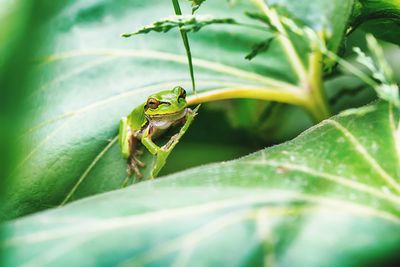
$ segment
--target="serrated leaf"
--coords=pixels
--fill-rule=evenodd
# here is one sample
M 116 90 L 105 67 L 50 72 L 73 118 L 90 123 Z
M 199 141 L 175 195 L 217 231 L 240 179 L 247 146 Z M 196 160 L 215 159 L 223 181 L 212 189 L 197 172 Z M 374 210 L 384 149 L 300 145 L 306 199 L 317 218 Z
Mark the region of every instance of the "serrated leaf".
M 215 18 L 210 16 L 188 15 L 180 15 L 178 16 L 172 16 L 163 20 L 157 21 L 134 32 L 130 33 L 125 33 L 121 35 L 124 37 L 130 37 L 134 35 L 152 32 L 152 31 L 159 32 L 167 32 L 174 28 L 179 28 L 187 32 L 196 32 L 205 26 L 213 24 L 238 24 L 235 20 L 231 18 Z
M 224 163 L 199 167 L 154 181 L 137 184 L 128 188 L 100 195 L 3 225 L 2 229 L 7 235 L 2 241 L 7 266 L 74 266 L 78 265 L 91 266 L 153 266 L 157 265 L 204 266 L 258 266 L 262 265 L 307 266 L 349 266 L 378 265 L 382 259 L 389 260 L 397 256 L 400 242 L 400 189 L 399 134 L 399 111 L 385 102 L 376 104 L 349 111 L 321 123 L 290 142 L 260 151 L 244 158 Z

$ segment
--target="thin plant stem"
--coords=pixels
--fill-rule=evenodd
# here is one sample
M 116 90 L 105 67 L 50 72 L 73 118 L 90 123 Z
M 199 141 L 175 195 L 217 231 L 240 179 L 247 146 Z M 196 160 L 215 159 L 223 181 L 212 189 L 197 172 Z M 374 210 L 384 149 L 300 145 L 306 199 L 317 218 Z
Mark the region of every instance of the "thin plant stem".
M 309 87 L 307 92 L 314 103 L 314 107 L 319 111 L 321 118 L 327 118 L 331 116 L 331 111 L 330 111 L 328 102 L 324 93 L 324 86 L 322 78 L 322 54 L 320 50 L 316 49 L 310 54 L 309 59 L 308 82 Z
M 180 29 L 181 36 L 183 41 L 187 56 L 187 58 L 189 66 L 189 70 L 192 83 L 192 88 L 194 93 L 196 93 L 195 81 L 192 60 L 191 52 L 189 42 L 186 31 L 181 28 Z M 173 5 L 174 9 L 176 15 L 182 15 L 178 0 L 172 0 Z

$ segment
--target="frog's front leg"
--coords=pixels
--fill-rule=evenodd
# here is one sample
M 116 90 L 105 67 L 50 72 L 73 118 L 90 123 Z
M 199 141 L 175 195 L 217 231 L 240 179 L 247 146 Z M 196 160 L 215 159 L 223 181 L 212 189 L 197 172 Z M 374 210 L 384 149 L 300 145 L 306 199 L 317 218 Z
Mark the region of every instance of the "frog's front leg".
M 145 131 L 143 133 L 141 139 L 142 144 L 148 149 L 151 154 L 155 155 L 159 152 L 161 148 L 155 144 L 152 140 L 152 137 L 154 133 L 154 130 L 152 126 L 150 124 Z
M 193 111 L 189 108 L 187 108 L 186 111 L 186 115 L 181 119 L 177 121 L 174 125 L 182 125 L 181 131 L 177 133 L 172 136 L 168 142 L 164 145 L 163 145 L 162 149 L 166 150 L 170 150 L 172 146 L 176 144 L 177 140 L 178 139 L 179 139 L 182 134 L 181 132 L 182 130 L 185 126 L 189 118 L 191 118 L 190 121 L 194 115 Z

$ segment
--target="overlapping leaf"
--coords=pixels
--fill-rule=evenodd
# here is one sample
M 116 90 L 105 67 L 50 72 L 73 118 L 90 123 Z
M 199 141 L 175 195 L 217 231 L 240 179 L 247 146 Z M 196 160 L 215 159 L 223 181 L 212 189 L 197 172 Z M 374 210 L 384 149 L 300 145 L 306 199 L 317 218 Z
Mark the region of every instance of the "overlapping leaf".
M 63 208 L 48 211 L 12 222 L 3 227 L 9 234 L 2 244 L 8 257 L 7 266 L 69 266 L 73 265 L 96 266 L 102 265 L 143 266 L 173 265 L 184 266 L 260 266 L 280 265 L 291 266 L 362 266 L 367 264 L 378 265 L 381 259 L 389 260 L 396 256 L 400 242 L 400 212 L 399 113 L 391 106 L 383 102 L 356 110 L 351 110 L 323 122 L 290 142 L 264 150 L 238 160 L 196 168 L 154 181 L 137 184 L 123 190 L 119 190 L 78 201 Z

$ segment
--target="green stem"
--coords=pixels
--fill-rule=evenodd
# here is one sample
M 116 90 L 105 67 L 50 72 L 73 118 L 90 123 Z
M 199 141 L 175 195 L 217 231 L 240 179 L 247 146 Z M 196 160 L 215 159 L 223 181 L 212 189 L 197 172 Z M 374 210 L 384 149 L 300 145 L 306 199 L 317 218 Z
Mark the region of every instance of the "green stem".
M 194 105 L 206 102 L 234 99 L 245 98 L 279 102 L 298 106 L 306 110 L 315 122 L 321 121 L 329 116 L 328 111 L 322 113 L 318 106 L 316 106 L 314 102 L 310 101 L 309 96 L 301 90 L 288 90 L 280 88 L 250 87 L 245 86 L 241 87 L 232 87 L 216 89 L 194 95 L 188 96 L 187 101 L 189 105 Z
M 314 49 L 314 51 L 310 54 L 309 59 L 308 82 L 308 90 L 309 98 L 311 103 L 310 108 L 315 109 L 315 114 L 318 114 L 318 119 L 319 121 L 327 118 L 331 116 L 331 112 L 326 97 L 324 93 L 324 87 L 322 77 L 322 53 L 318 49 Z
M 186 31 L 180 28 L 180 30 L 181 36 L 183 41 L 187 56 L 187 58 L 189 66 L 189 70 L 192 83 L 192 88 L 194 93 L 196 93 L 195 83 L 193 67 L 192 60 L 192 58 L 189 43 L 189 42 Z M 176 15 L 182 15 L 178 0 L 172 0 L 173 5 L 175 12 Z
M 247 98 L 280 102 L 285 103 L 306 107 L 307 105 L 307 101 L 301 92 L 293 92 L 285 90 L 281 90 L 276 88 L 266 89 L 267 88 L 247 87 L 230 87 L 228 88 L 222 88 L 204 92 L 189 96 L 187 99 L 188 105 L 194 105 L 202 103 L 207 102 L 222 100 L 242 98 Z

